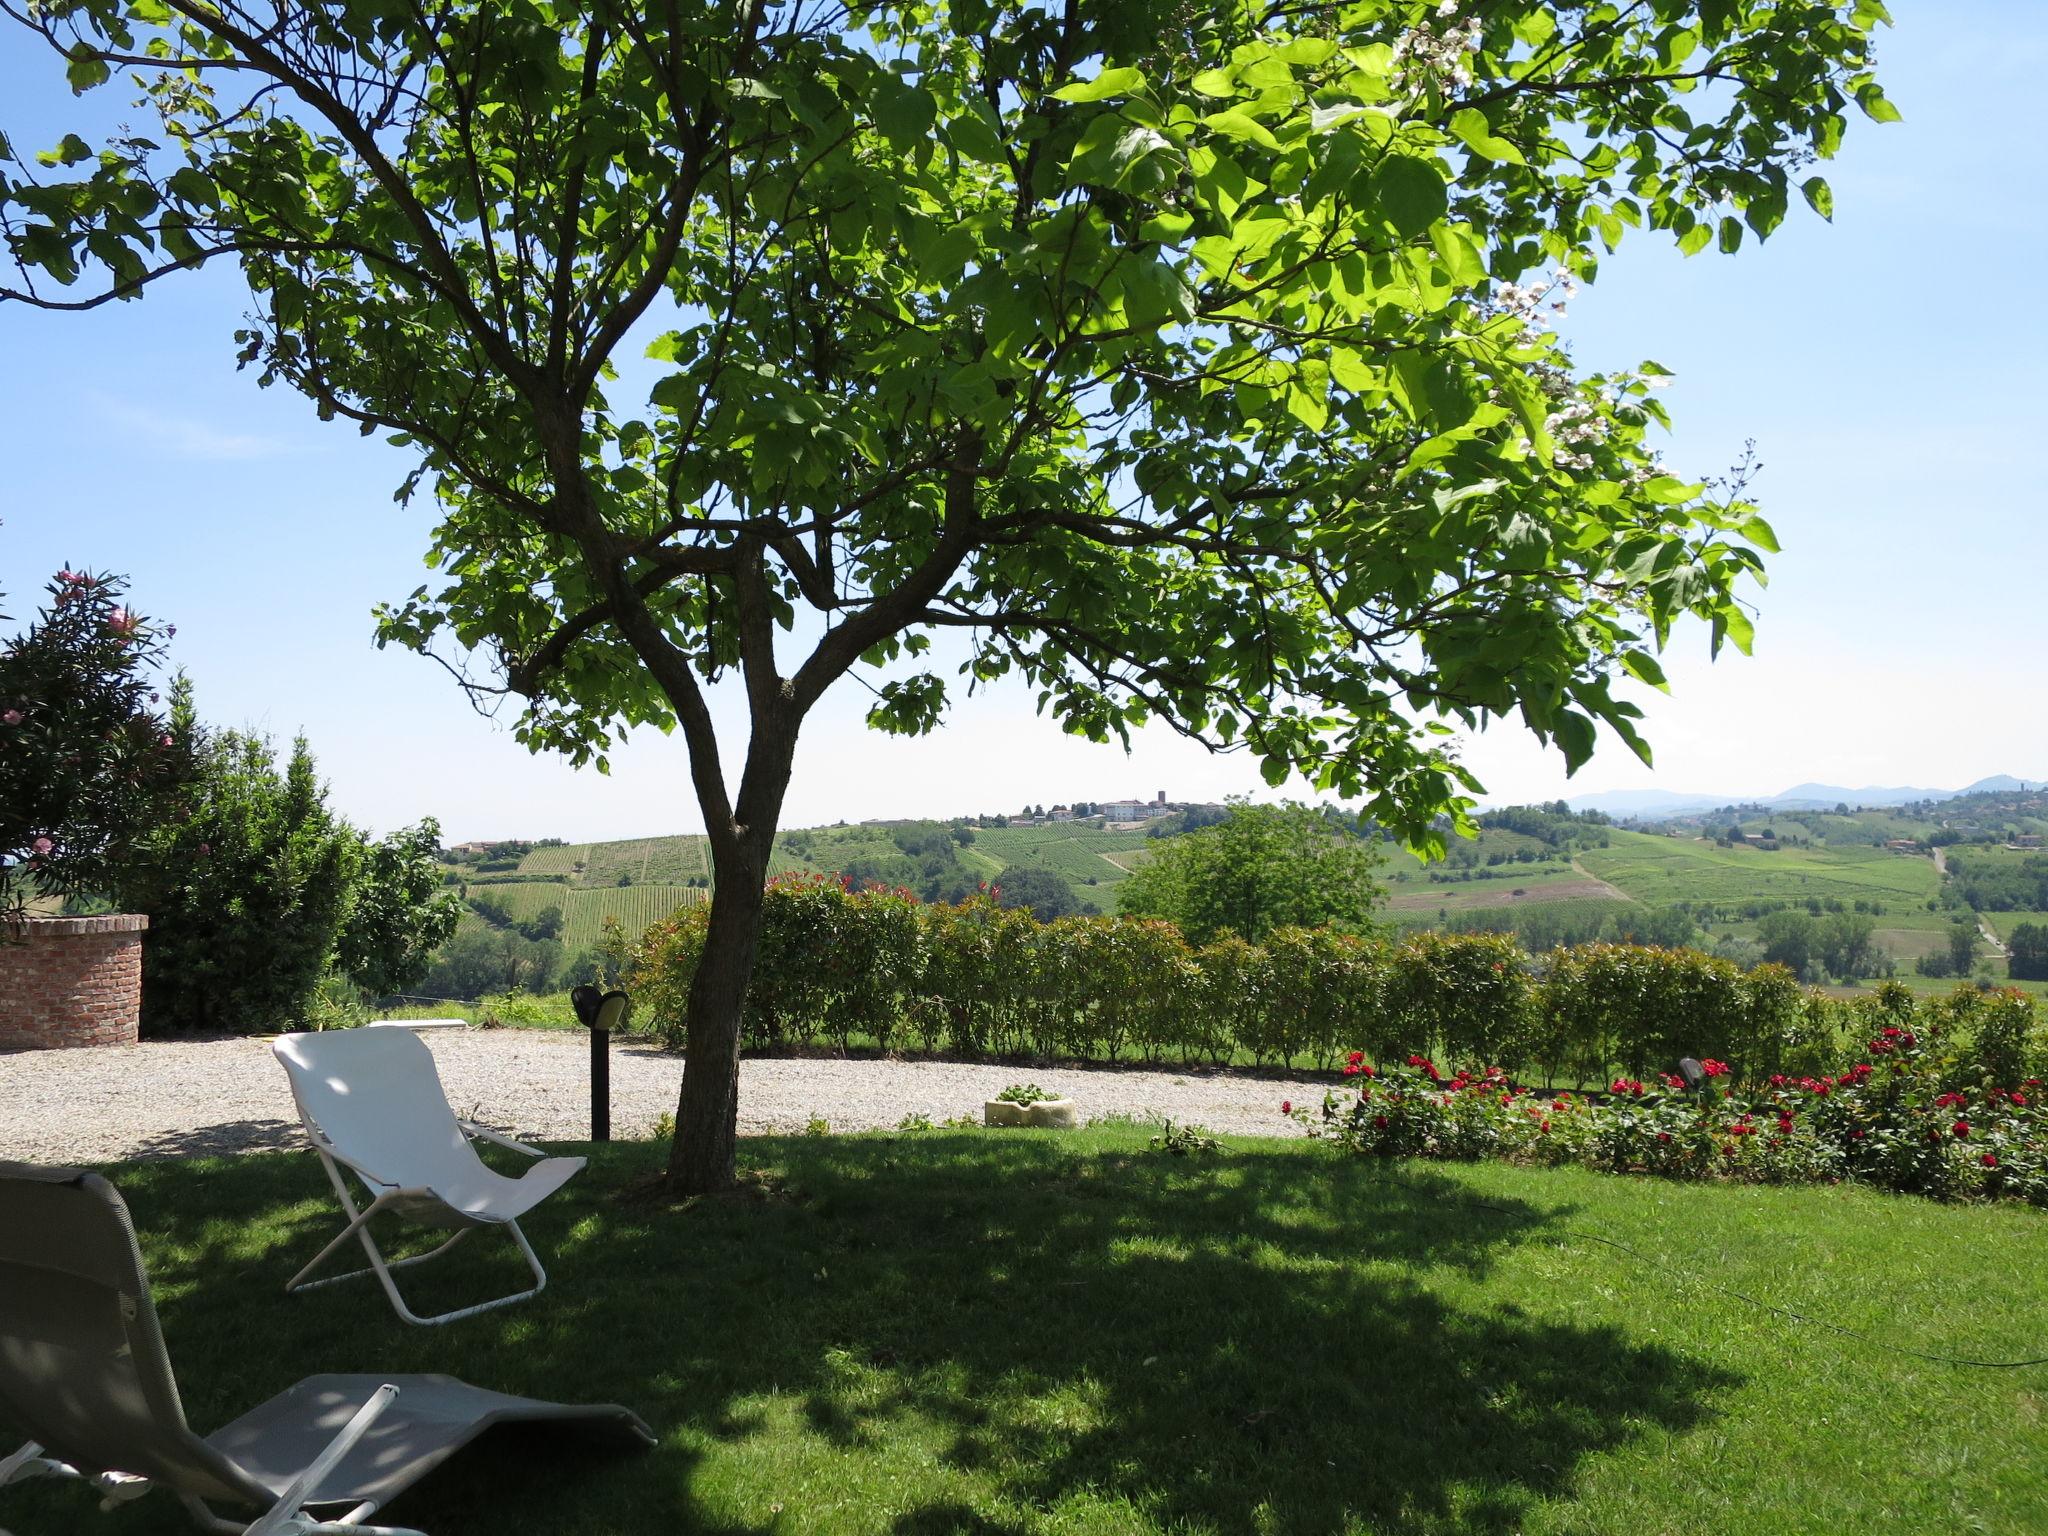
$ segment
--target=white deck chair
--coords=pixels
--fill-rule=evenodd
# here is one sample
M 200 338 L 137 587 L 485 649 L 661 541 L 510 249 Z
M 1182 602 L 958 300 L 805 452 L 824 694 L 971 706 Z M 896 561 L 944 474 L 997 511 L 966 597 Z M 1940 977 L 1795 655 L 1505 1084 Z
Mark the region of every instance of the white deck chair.
M 655 1439 L 638 1417 L 617 1405 L 562 1405 L 483 1390 L 444 1375 L 320 1375 L 309 1377 L 207 1437 L 196 1435 L 186 1422 L 127 1208 L 111 1184 L 91 1173 L 0 1162 L 0 1420 L 34 1438 L 0 1461 L 0 1487 L 45 1477 L 94 1484 L 108 1508 L 159 1488 L 177 1494 L 202 1529 L 227 1536 L 418 1536 L 419 1532 L 365 1524 L 378 1509 L 495 1423 L 542 1420 L 600 1435 L 620 1445 L 650 1446 Z M 210 1507 L 217 1504 L 259 1514 L 227 1518 Z
M 346 1227 L 285 1286 L 290 1293 L 374 1273 L 401 1319 L 416 1325 L 440 1325 L 530 1298 L 544 1289 L 547 1275 L 517 1221 L 586 1165 L 583 1158 L 555 1157 L 454 1116 L 441 1085 L 430 1049 L 407 1029 L 358 1029 L 281 1036 L 272 1047 L 287 1071 L 304 1126 L 349 1219 Z M 532 1288 L 486 1302 L 422 1318 L 409 1309 L 391 1271 L 436 1258 L 480 1225 L 506 1228 L 533 1271 Z M 453 1230 L 453 1235 L 429 1252 L 394 1262 L 387 1261 L 371 1235 L 370 1222 L 387 1211 L 430 1227 Z M 516 1179 L 485 1166 L 469 1142 L 474 1136 L 539 1160 Z M 361 1240 L 370 1267 L 316 1280 L 309 1278 L 353 1237 Z M 342 1169 L 356 1173 L 373 1198 L 359 1209 Z

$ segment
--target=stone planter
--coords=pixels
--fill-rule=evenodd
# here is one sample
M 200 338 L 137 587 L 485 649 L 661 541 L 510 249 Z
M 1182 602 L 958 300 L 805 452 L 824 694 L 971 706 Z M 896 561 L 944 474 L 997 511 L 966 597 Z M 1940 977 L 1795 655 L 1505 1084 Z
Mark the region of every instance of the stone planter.
M 138 1037 L 142 940 L 149 919 L 141 915 L 126 914 L 93 917 L 35 918 L 0 928 L 0 1050 L 52 1048 L 135 1043 Z
M 1061 1098 L 1024 1105 L 1002 1100 L 987 1100 L 984 1105 L 984 1118 L 986 1126 L 1028 1126 L 1044 1128 L 1074 1128 L 1078 1123 L 1075 1104 L 1072 1100 Z

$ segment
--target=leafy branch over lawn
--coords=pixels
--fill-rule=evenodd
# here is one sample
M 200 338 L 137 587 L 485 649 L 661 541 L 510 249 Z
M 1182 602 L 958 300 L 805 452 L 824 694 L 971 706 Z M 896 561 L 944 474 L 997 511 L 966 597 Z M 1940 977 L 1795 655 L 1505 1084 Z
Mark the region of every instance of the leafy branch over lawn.
M 732 1179 L 739 1013 L 760 931 L 760 897 L 803 720 L 842 677 L 870 671 L 879 728 L 931 730 L 955 686 L 922 662 L 938 633 L 959 632 L 968 686 L 1017 675 L 1067 729 L 1103 741 L 1157 719 L 1221 749 L 1247 744 L 1273 783 L 1298 770 L 1427 848 L 1478 786 L 1419 725 L 1514 715 L 1578 766 L 1603 727 L 1646 754 L 1613 675 L 1662 682 L 1654 653 L 1686 614 L 1745 649 L 1752 623 L 1737 594 L 1774 540 L 1750 505 L 1663 471 L 1648 446 L 1655 366 L 1580 375 L 1542 321 L 1631 226 L 1663 230 L 1687 252 L 1770 233 L 1798 190 L 1825 216 L 1831 197 L 1810 163 L 1835 152 L 1849 107 L 1895 117 L 1870 71 L 1878 0 L 1494 0 L 1470 10 L 1394 0 L 1315 6 L 958 0 L 952 6 L 753 0 L 408 8 L 374 0 L 285 8 L 194 0 L 88 0 L 6 11 L 47 37 L 77 90 L 136 75 L 160 125 L 95 147 L 70 134 L 36 159 L 1 142 L 0 229 L 19 271 L 0 298 L 87 309 L 218 257 L 239 262 L 257 305 L 241 357 L 337 417 L 406 445 L 437 506 L 436 581 L 382 613 L 383 641 L 443 652 L 476 696 L 523 698 L 520 739 L 588 762 L 635 724 L 683 731 L 717 878 L 708 963 L 698 971 L 673 1173 L 694 1190 Z M 732 676 L 750 720 L 743 758 L 714 729 L 710 690 Z M 643 400 L 616 386 L 628 348 L 661 365 Z

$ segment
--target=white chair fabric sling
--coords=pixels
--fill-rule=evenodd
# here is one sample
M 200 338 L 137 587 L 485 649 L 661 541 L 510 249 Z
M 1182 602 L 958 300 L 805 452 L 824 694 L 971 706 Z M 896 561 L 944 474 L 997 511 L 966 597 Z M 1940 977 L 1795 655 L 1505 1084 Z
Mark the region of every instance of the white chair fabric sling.
M 620 1444 L 646 1446 L 655 1440 L 639 1417 L 617 1405 L 563 1405 L 487 1391 L 443 1375 L 320 1375 L 307 1378 L 208 1437 L 197 1436 L 186 1422 L 128 1211 L 118 1192 L 97 1174 L 0 1162 L 0 1421 L 32 1438 L 0 1463 L 0 1489 L 43 1477 L 94 1484 L 108 1508 L 160 1488 L 176 1494 L 203 1530 L 233 1536 L 419 1536 L 417 1531 L 365 1524 L 378 1509 L 495 1423 L 543 1420 L 596 1433 Z M 214 1505 L 259 1513 L 229 1519 Z
M 583 1158 L 556 1157 L 456 1117 L 445 1097 L 430 1049 L 407 1029 L 356 1029 L 280 1036 L 272 1048 L 287 1071 L 302 1122 L 347 1215 L 347 1226 L 286 1285 L 291 1293 L 374 1273 L 401 1319 L 418 1326 L 443 1324 L 536 1296 L 546 1286 L 546 1273 L 517 1221 L 586 1165 Z M 423 1318 L 406 1305 L 392 1271 L 438 1257 L 478 1227 L 506 1228 L 533 1272 L 531 1289 Z M 386 1259 L 370 1230 L 373 1219 L 388 1213 L 434 1228 L 452 1229 L 452 1237 L 426 1253 L 392 1262 Z M 469 1139 L 482 1139 L 537 1159 L 518 1179 L 499 1174 L 481 1161 Z M 354 1237 L 369 1257 L 369 1268 L 312 1279 Z M 371 1198 L 359 1208 L 343 1169 L 359 1177 Z

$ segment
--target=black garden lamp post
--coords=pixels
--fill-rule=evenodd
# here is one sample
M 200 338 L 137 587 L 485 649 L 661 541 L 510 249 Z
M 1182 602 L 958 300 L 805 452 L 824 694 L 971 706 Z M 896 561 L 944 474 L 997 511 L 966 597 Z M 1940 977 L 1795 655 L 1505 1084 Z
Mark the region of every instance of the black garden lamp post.
M 601 992 L 596 986 L 584 985 L 571 990 L 571 1002 L 579 1021 L 590 1031 L 591 1051 L 590 1080 L 591 1104 L 591 1141 L 608 1143 L 610 1136 L 609 1036 L 622 1021 L 629 1003 L 628 993 L 616 990 Z

